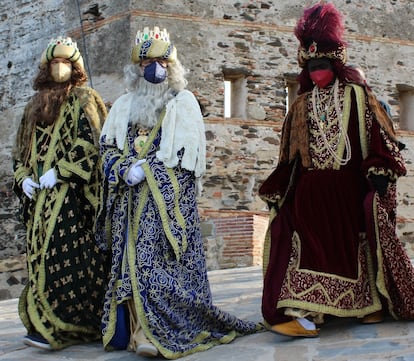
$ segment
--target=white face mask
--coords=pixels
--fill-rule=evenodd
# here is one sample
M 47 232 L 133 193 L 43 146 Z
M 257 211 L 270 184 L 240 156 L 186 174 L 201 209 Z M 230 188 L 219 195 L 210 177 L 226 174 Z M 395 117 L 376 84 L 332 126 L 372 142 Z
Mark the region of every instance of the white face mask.
M 70 79 L 72 72 L 72 68 L 71 64 L 61 63 L 63 62 L 59 62 L 57 63 L 52 63 L 51 66 L 51 75 L 54 81 L 58 83 L 62 83 Z

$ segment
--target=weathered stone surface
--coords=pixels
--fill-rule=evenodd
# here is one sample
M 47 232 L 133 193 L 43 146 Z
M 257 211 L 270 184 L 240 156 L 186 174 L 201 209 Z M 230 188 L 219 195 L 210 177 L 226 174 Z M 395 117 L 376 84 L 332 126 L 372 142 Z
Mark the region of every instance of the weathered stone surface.
M 303 0 L 260 1 L 204 0 L 178 0 L 143 2 L 139 0 L 124 1 L 110 0 L 100 3 L 101 17 L 97 18 L 84 12 L 97 1 L 87 0 L 77 2 L 66 0 L 49 1 L 3 0 L 0 4 L 0 47 L 2 55 L 0 70 L 0 189 L 0 259 L 25 253 L 24 230 L 16 219 L 17 201 L 12 190 L 13 171 L 11 161 L 12 145 L 25 104 L 33 92 L 31 82 L 37 70 L 41 53 L 52 36 L 67 34 L 76 40 L 83 54 L 93 87 L 97 89 L 109 105 L 125 91 L 122 72 L 123 66 L 129 62 L 131 48 L 138 28 L 157 25 L 168 29 L 177 48 L 179 58 L 188 69 L 189 89 L 193 90 L 206 109 L 207 153 L 207 172 L 202 180 L 204 191 L 199 203 L 202 216 L 211 210 L 223 211 L 236 210 L 267 214 L 266 205 L 256 196 L 259 185 L 270 173 L 277 162 L 280 131 L 286 111 L 286 76 L 293 77 L 299 72 L 296 56 L 298 43 L 293 34 L 293 27 L 303 8 Z M 413 86 L 414 72 L 414 31 L 412 0 L 384 1 L 367 0 L 363 5 L 356 1 L 332 0 L 346 16 L 346 38 L 349 43 L 349 63 L 360 66 L 365 72 L 369 83 L 379 97 L 391 105 L 396 128 L 399 128 L 399 98 L 396 84 Z M 398 234 L 413 255 L 414 213 L 413 164 L 414 132 L 399 131 L 399 135 L 408 148 L 403 152 L 407 160 L 408 174 L 398 182 Z M 246 109 L 247 119 L 224 118 L 224 73 L 245 75 L 247 92 Z
M 5 272 L 11 272 L 18 271 L 26 269 L 26 265 L 25 264 L 26 260 L 25 255 L 18 255 L 20 256 L 16 256 L 3 259 L 0 260 L 0 273 Z
M 0 300 L 19 297 L 22 290 L 27 281 L 27 271 L 25 255 L 18 255 L 20 256 L 10 257 L 0 260 Z

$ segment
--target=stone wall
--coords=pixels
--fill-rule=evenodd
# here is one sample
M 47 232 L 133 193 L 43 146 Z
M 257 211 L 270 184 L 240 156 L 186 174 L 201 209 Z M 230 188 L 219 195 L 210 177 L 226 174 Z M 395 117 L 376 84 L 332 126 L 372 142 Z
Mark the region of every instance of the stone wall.
M 234 211 L 225 213 L 212 211 L 208 213 L 208 219 L 202 223 L 202 233 L 205 245 L 207 264 L 208 269 L 223 269 L 228 268 L 243 267 L 262 264 L 263 244 L 263 238 L 267 228 L 268 220 L 267 216 L 263 216 L 248 212 L 240 212 Z
M 188 69 L 189 88 L 197 95 L 209 114 L 205 119 L 207 142 L 207 172 L 203 180 L 204 192 L 198 203 L 203 222 L 214 225 L 207 228 L 206 243 L 216 242 L 216 246 L 206 249 L 211 260 L 218 243 L 226 238 L 214 233 L 218 228 L 213 220 L 225 217 L 266 217 L 266 207 L 257 195 L 258 186 L 272 170 L 277 160 L 279 135 L 286 109 L 286 80 L 295 76 L 299 70 L 296 59 L 297 43 L 292 30 L 307 1 L 297 0 L 260 1 L 246 0 L 172 0 L 144 2 L 140 0 L 108 0 L 98 2 L 100 13 L 96 15 L 88 11 L 95 1 L 49 0 L 3 0 L 0 4 L 0 44 L 2 56 L 0 63 L 0 142 L 0 260 L 25 253 L 23 231 L 16 219 L 17 200 L 11 190 L 12 182 L 11 148 L 24 106 L 32 92 L 31 81 L 36 72 L 41 53 L 51 37 L 63 34 L 71 36 L 77 40 L 90 75 L 90 84 L 100 92 L 109 105 L 124 92 L 122 69 L 128 61 L 136 30 L 145 26 L 167 28 L 178 50 L 179 58 Z M 345 14 L 350 64 L 358 65 L 365 71 L 368 81 L 379 97 L 391 105 L 396 128 L 399 129 L 399 97 L 397 85 L 413 86 L 414 64 L 414 30 L 412 0 L 361 0 L 332 1 Z M 398 198 L 398 233 L 410 252 L 413 247 L 413 132 L 400 130 L 399 134 L 408 147 L 405 153 L 409 170 L 408 176 L 400 180 Z M 243 77 L 242 90 L 246 95 L 241 118 L 224 118 L 224 80 L 235 75 Z M 260 236 L 251 236 L 246 247 L 255 248 L 263 236 L 263 231 Z M 245 260 L 244 256 L 236 256 L 233 264 L 242 264 Z M 256 263 L 258 258 L 252 257 L 251 261 Z

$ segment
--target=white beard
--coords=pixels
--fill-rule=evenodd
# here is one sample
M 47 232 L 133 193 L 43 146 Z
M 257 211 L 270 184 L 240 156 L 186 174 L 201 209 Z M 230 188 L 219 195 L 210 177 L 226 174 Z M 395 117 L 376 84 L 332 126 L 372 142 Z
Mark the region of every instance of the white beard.
M 130 93 L 132 97 L 131 105 L 128 122 L 134 124 L 147 128 L 153 128 L 158 121 L 161 112 L 169 100 L 173 97 L 172 90 L 168 88 L 168 83 L 167 81 L 157 84 L 153 84 L 147 81 L 141 76 L 137 81 L 137 86 L 135 90 Z
M 152 84 L 144 79 L 142 70 L 135 66 L 127 66 L 127 75 L 126 77 L 128 89 L 127 93 L 118 98 L 113 105 L 103 126 L 101 136 L 106 136 L 106 141 L 109 145 L 114 141 L 120 150 L 124 149 L 125 138 L 127 133 L 128 124 L 136 125 L 143 128 L 151 129 L 158 123 L 161 112 L 166 106 L 176 95 L 177 91 L 170 88 L 167 80 L 158 84 Z

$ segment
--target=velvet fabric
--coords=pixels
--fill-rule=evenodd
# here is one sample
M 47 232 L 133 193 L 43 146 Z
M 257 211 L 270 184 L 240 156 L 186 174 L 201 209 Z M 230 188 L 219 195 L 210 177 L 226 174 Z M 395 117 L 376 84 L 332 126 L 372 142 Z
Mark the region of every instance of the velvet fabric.
M 381 300 L 386 300 L 390 314 L 397 318 L 413 318 L 414 288 L 400 274 L 413 280 L 414 272 L 403 246 L 395 233 L 396 198 L 395 193 L 396 179 L 405 174 L 405 168 L 393 134 L 389 134 L 378 120 L 383 114 L 377 115 L 370 105 L 373 101 L 362 88 L 354 86 L 350 92 L 345 84 L 341 84 L 342 112 L 350 115 L 347 130 L 352 156 L 346 165 L 336 166 L 322 166 L 329 157 L 317 151 L 322 145 L 318 143 L 314 123 L 309 117 L 312 111 L 311 97 L 309 93 L 302 95 L 292 106 L 286 118 L 282 134 L 280 161 L 276 168 L 260 187 L 259 193 L 272 209 L 264 255 L 264 283 L 262 303 L 262 311 L 265 321 L 270 325 L 287 321 L 289 317 L 284 314 L 287 307 L 302 309 L 306 311 L 343 317 L 361 317 L 382 307 Z M 369 179 L 369 174 L 386 174 L 390 182 L 385 195 L 380 198 Z M 304 129 L 296 129 L 305 125 Z

